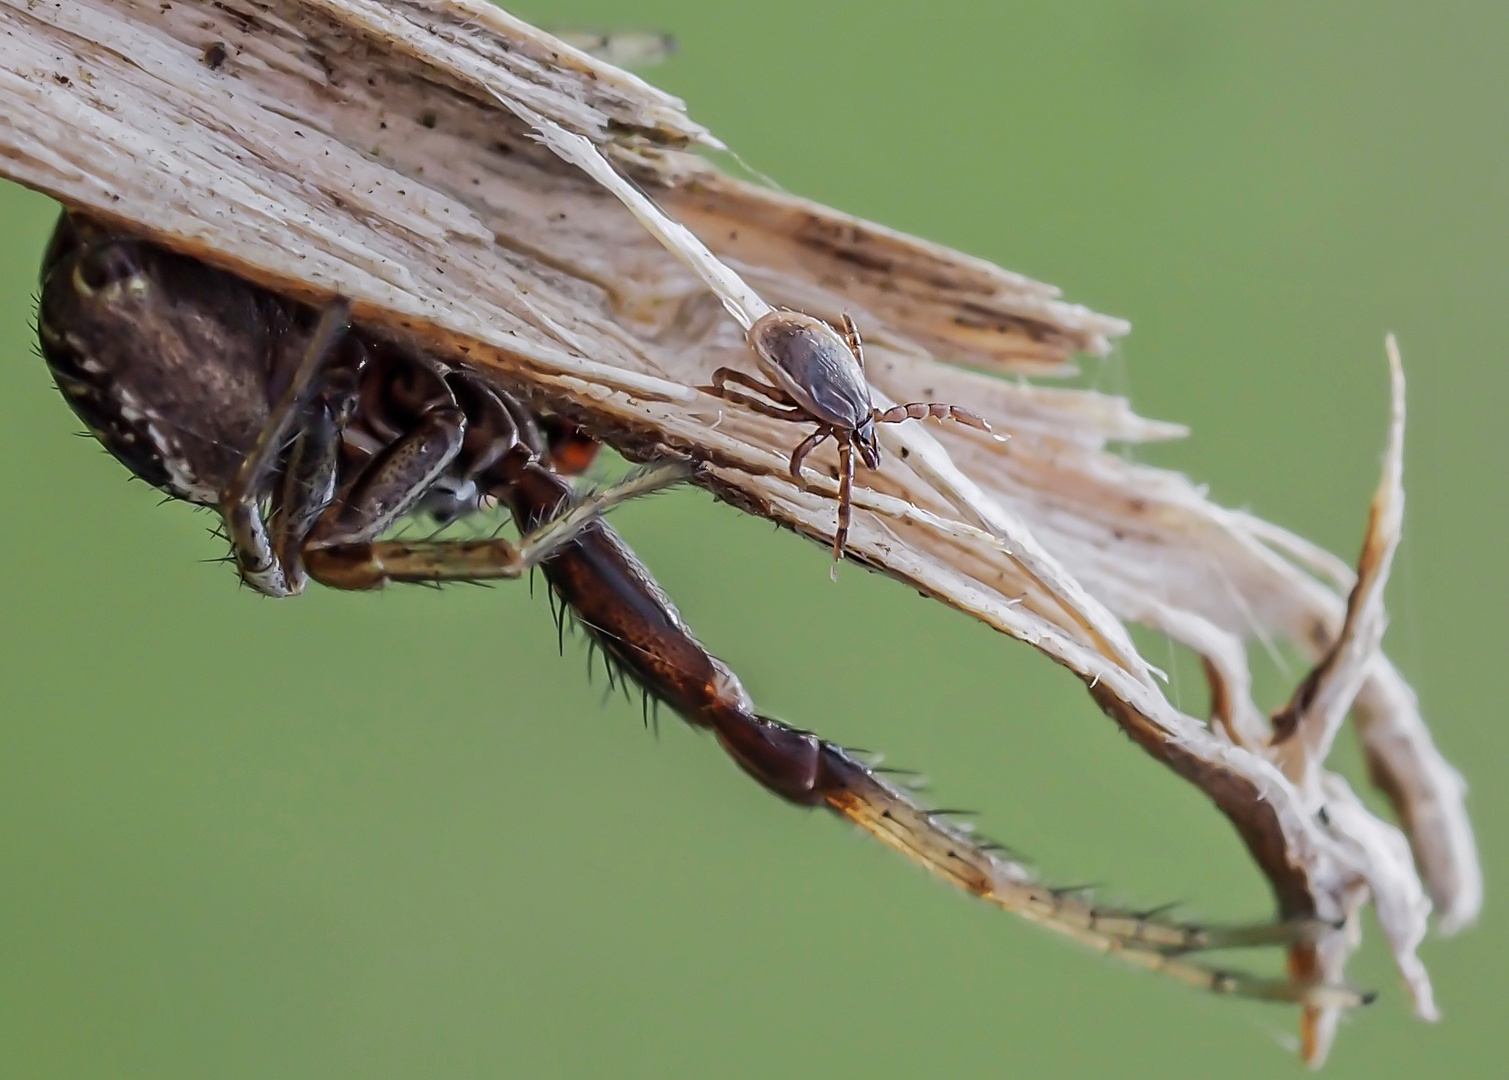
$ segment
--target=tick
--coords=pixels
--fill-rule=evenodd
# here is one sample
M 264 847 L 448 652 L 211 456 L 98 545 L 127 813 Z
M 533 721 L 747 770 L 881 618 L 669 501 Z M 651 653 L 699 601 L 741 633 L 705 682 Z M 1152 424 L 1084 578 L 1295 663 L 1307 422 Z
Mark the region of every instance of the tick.
M 817 428 L 796 447 L 790 458 L 790 476 L 803 487 L 802 468 L 807 456 L 830 437 L 837 441 L 840 464 L 837 522 L 832 549 L 835 562 L 842 557 L 851 520 L 855 449 L 868 469 L 878 469 L 881 459 L 876 425 L 930 417 L 964 424 L 1004 441 L 982 417 L 953 404 L 915 402 L 882 410 L 874 406 L 866 376 L 862 339 L 849 313 L 843 313 L 844 335 L 826 322 L 801 312 L 775 308 L 756 320 L 747 333 L 748 343 L 769 384 L 734 368 L 717 368 L 705 391 L 769 417 L 796 422 L 815 422 Z M 729 382 L 762 395 L 763 401 L 729 386 Z

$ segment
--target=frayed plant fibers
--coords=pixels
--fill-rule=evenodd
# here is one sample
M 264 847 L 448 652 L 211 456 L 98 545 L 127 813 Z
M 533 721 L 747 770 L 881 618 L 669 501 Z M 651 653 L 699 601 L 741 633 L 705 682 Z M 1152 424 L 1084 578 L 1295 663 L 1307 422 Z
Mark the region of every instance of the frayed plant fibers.
M 185 252 L 312 303 L 348 295 L 362 324 L 484 370 L 522 398 L 572 417 L 634 461 L 681 453 L 707 463 L 698 481 L 720 498 L 827 544 L 835 525 L 836 482 L 816 479 L 804 490 L 786 472 L 793 428 L 697 392 L 718 365 L 747 363 L 742 328 L 768 306 L 793 307 L 836 323 L 847 310 L 863 328 L 875 401 L 963 401 L 1012 438 L 1004 446 L 977 432 L 909 424 L 885 428 L 886 462 L 857 488 L 850 556 L 1035 647 L 1083 679 L 1096 703 L 1147 752 L 1206 793 L 1232 822 L 1275 891 L 1281 914 L 1343 926 L 1291 951 L 1291 973 L 1336 984 L 1359 938 L 1358 910 L 1370 902 L 1420 1017 L 1435 1017 L 1429 979 L 1415 952 L 1433 908 L 1446 932 L 1470 924 L 1481 906 L 1481 879 L 1459 776 L 1436 751 L 1410 688 L 1379 648 L 1387 618 L 1382 598 L 1403 515 L 1404 373 L 1392 339 L 1386 351 L 1394 401 L 1384 465 L 1357 569 L 1266 522 L 1214 505 L 1182 474 L 1125 461 L 1107 447 L 1179 437 L 1181 427 L 1135 416 L 1121 398 L 1025 382 L 1068 369 L 1077 353 L 1103 355 L 1128 324 L 1063 301 L 1055 289 L 962 254 L 716 172 L 697 151 L 721 146 L 674 98 L 477 0 L 265 0 L 255 5 L 145 0 L 0 1 L 0 174 Z M 1215 708 L 1209 722 L 1176 709 L 1130 639 L 1126 622 L 1151 627 L 1202 656 Z M 1252 698 L 1248 647 L 1283 640 L 1314 657 L 1315 667 L 1271 720 Z M 1376 817 L 1324 761 L 1348 715 L 1401 827 Z M 1334 1037 L 1339 1008 L 1320 1000 L 1304 1008 L 1301 1053 L 1318 1064 Z

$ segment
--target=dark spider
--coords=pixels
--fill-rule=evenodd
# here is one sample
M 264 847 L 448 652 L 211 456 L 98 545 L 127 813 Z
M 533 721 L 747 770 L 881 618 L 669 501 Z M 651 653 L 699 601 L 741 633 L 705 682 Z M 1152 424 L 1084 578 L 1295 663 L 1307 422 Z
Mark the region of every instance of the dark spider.
M 531 414 L 478 376 L 347 326 L 349 306 L 338 302 L 319 315 L 240 279 L 75 215 L 65 215 L 47 250 L 38 323 L 43 354 L 68 402 L 105 446 L 132 471 L 176 498 L 219 509 L 243 581 L 270 597 L 301 593 L 309 576 L 333 588 L 366 590 L 390 581 L 435 582 L 517 577 L 608 505 L 686 478 L 686 466 L 670 463 L 606 490 L 559 521 L 537 520 L 516 545 L 501 539 L 395 541 L 378 539 L 402 517 L 423 509 L 444 523 L 475 511 L 537 473 L 556 477 L 548 449 Z M 563 473 L 586 466 L 592 445 L 556 424 Z M 557 481 L 555 506 L 564 502 L 571 489 Z

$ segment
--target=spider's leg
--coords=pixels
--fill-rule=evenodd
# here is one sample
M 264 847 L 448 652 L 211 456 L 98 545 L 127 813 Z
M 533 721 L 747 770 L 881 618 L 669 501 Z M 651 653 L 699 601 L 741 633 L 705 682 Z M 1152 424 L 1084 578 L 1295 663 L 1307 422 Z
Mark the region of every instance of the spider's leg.
M 337 418 L 328 401 L 318 397 L 308 407 L 298 435 L 289 447 L 282 465 L 281 480 L 272 494 L 273 512 L 269 523 L 273 547 L 289 579 L 302 584 L 307 577 L 302 558 L 302 548 L 305 540 L 336 497 L 340 465 L 341 433 Z
M 1209 949 L 1278 946 L 1312 942 L 1337 929 L 1313 918 L 1248 926 L 1204 927 L 1159 918 L 1155 915 L 1097 905 L 1080 890 L 1057 890 L 1037 882 L 1030 869 L 991 850 L 995 845 L 976 840 L 886 782 L 844 750 L 812 736 L 820 759 L 810 771 L 819 779 L 812 794 L 831 809 L 939 877 L 987 901 L 1097 949 L 1216 994 L 1348 1008 L 1367 1003 L 1371 997 L 1345 986 L 1253 975 L 1203 966 L 1185 958 L 1186 953 Z
M 321 372 L 347 328 L 350 315 L 350 301 L 340 297 L 324 310 L 289 382 L 271 409 L 266 425 L 229 484 L 219 495 L 220 508 L 243 580 L 267 595 L 283 596 L 298 592 L 301 583 L 289 574 L 277 552 L 260 505 L 265 489 L 277 466 L 287 440 L 303 421 Z
M 416 505 L 456 461 L 463 448 L 468 429 L 467 416 L 454 391 L 441 372 L 415 364 L 411 373 L 415 415 L 405 430 L 370 458 L 348 482 L 344 483 L 338 499 L 322 515 L 309 534 L 305 544 L 306 554 L 316 550 L 366 545 L 385 532 Z M 510 430 L 505 438 L 514 439 L 514 432 Z
M 1038 884 L 1027 867 L 1003 857 L 992 842 L 975 838 L 924 808 L 841 747 L 758 714 L 737 676 L 698 641 L 640 562 L 605 523 L 599 522 L 540 564 L 555 593 L 571 608 L 581 626 L 625 675 L 656 699 L 670 705 L 691 725 L 711 732 L 738 766 L 773 794 L 798 805 L 827 807 L 938 877 L 985 900 L 1104 951 L 1216 993 L 1344 1007 L 1362 1004 L 1363 996 L 1348 988 L 1293 979 L 1269 979 L 1201 966 L 1182 955 L 1198 949 L 1311 942 L 1334 929 L 1313 919 L 1232 929 L 1198 927 L 1096 905 L 1087 897 Z M 565 483 L 542 469 L 512 485 L 506 494 L 522 530 L 533 528 L 552 513 Z
M 559 551 L 609 511 L 625 502 L 678 484 L 690 478 L 694 467 L 684 460 L 657 463 L 634 472 L 622 480 L 580 499 L 566 498 L 534 528 L 525 532 L 516 543 L 497 537 L 464 540 L 374 541 L 309 547 L 303 555 L 312 576 L 328 586 L 344 589 L 376 589 L 390 582 L 424 583 L 467 582 L 518 578 Z

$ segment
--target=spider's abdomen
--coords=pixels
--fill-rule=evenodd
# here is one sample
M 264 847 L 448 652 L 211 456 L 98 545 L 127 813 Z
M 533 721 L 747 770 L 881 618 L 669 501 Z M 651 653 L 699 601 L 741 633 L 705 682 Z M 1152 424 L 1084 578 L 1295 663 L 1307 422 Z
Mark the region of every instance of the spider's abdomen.
M 82 216 L 64 213 L 51 242 L 43 268 L 38 327 L 42 353 L 68 403 L 100 442 L 131 471 L 172 496 L 199 503 L 214 503 L 267 421 L 269 374 L 281 323 L 271 316 L 270 297 L 248 283 L 148 243 L 114 233 Z

